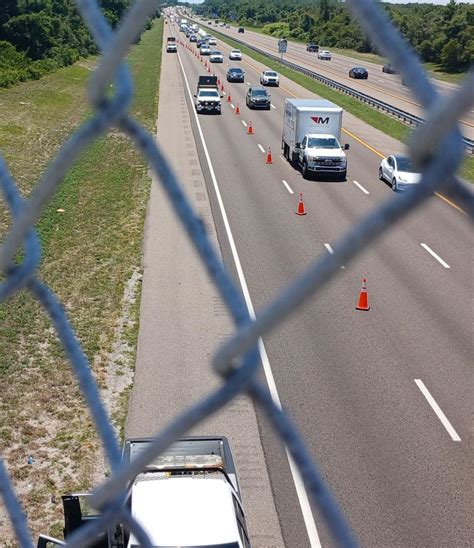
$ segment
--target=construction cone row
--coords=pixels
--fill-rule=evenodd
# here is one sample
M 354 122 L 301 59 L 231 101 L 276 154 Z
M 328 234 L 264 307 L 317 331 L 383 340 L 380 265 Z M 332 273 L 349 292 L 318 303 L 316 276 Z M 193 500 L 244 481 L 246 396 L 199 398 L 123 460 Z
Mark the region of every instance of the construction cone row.
M 357 310 L 368 311 L 370 308 L 368 301 L 367 281 L 367 277 L 362 280 L 362 285 L 361 289 L 358 303 L 356 307 Z
M 295 213 L 300 216 L 303 216 L 307 214 L 305 208 L 303 200 L 303 194 L 301 193 L 299 193 L 299 200 L 297 210 Z

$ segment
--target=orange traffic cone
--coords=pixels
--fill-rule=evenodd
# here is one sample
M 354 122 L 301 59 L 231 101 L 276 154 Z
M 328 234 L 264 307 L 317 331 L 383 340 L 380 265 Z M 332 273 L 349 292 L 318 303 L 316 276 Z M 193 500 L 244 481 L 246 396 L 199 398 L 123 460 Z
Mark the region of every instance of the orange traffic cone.
M 240 115 L 240 110 L 238 102 L 235 109 L 235 115 Z
M 211 72 L 210 67 L 209 65 L 207 69 L 208 73 L 210 73 Z
M 307 214 L 305 210 L 304 202 L 303 201 L 303 197 L 302 193 L 299 193 L 299 200 L 297 210 L 295 213 L 300 216 L 303 216 Z
M 254 135 L 254 129 L 253 131 L 252 121 L 249 121 L 248 127 L 247 130 L 247 134 L 252 135 Z
M 356 307 L 357 311 L 358 310 L 368 311 L 370 308 L 368 301 L 367 280 L 365 277 L 362 281 L 362 286 L 360 294 L 358 303 Z
M 224 89 L 224 85 L 222 82 L 221 86 L 221 90 L 223 93 Z
M 266 164 L 272 164 L 272 156 L 271 149 L 269 146 L 268 149 L 266 160 Z
M 230 103 L 231 103 L 232 99 L 231 98 L 230 92 L 227 98 L 227 102 Z

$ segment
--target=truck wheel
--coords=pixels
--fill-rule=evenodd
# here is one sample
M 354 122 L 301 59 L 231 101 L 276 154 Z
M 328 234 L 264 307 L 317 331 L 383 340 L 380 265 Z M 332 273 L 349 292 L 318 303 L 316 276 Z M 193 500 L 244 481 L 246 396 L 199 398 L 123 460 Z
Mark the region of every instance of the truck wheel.
M 302 171 L 302 175 L 304 179 L 309 179 L 309 171 L 307 167 L 307 162 L 305 161 L 303 162 Z
M 340 178 L 341 181 L 346 181 L 347 175 L 347 171 L 343 171 L 345 172 L 341 173 Z

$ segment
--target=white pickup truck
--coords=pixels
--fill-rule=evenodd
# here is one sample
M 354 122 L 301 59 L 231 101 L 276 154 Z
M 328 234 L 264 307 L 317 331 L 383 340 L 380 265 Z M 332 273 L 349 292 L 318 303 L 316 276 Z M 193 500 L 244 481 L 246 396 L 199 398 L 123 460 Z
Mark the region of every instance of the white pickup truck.
M 292 163 L 300 166 L 304 178 L 309 178 L 311 174 L 318 175 L 335 176 L 342 180 L 346 180 L 347 168 L 347 160 L 344 150 L 349 150 L 349 144 L 341 146 L 340 141 L 342 122 L 342 108 L 329 101 L 321 99 L 293 99 L 285 98 L 282 142 L 283 156 Z
M 142 525 L 154 547 L 201 547 L 251 548 L 242 504 L 240 488 L 230 447 L 226 437 L 214 437 L 188 437 L 173 443 L 166 451 L 147 466 L 130 484 L 126 504 L 133 517 Z M 87 495 L 63 495 L 64 517 L 64 542 L 41 534 L 38 543 L 38 548 L 50 548 L 63 545 L 75 531 L 97 517 L 87 505 Z M 94 539 L 89 539 L 94 548 L 138 548 L 138 542 L 123 523 L 118 523 Z M 146 449 L 153 440 L 147 439 L 130 439 L 125 442 L 123 457 L 124 462 L 130 462 Z
M 198 81 L 197 92 L 194 96 L 195 98 L 195 107 L 197 112 L 200 113 L 207 112 L 221 114 L 221 101 L 222 95 L 220 94 L 217 82 L 217 76 L 200 76 Z

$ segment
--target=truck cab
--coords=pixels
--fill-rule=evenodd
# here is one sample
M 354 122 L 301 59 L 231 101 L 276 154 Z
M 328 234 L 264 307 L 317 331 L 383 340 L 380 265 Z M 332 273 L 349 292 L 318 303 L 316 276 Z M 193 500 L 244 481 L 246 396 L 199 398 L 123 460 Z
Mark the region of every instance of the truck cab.
M 316 173 L 330 175 L 334 174 L 343 180 L 346 180 L 347 166 L 347 161 L 346 156 L 338 140 L 335 136 L 328 134 L 309 134 L 304 136 L 303 141 L 296 145 L 298 160 L 302 170 L 303 177 L 308 179 L 311 173 Z

